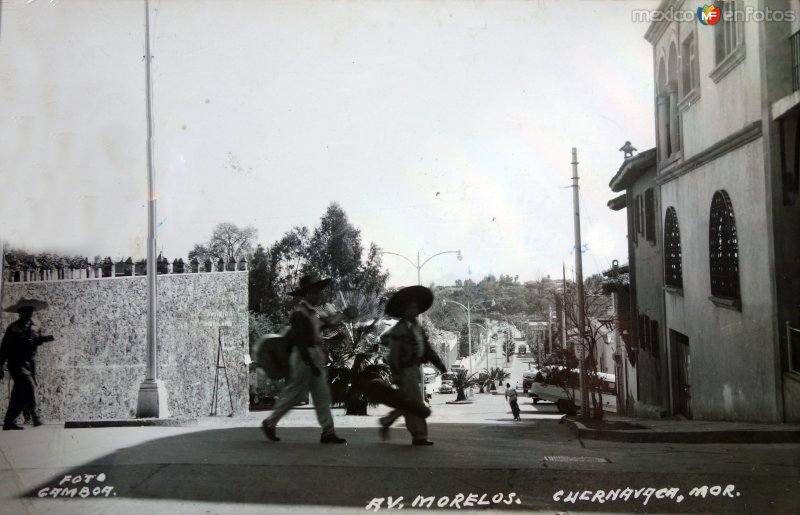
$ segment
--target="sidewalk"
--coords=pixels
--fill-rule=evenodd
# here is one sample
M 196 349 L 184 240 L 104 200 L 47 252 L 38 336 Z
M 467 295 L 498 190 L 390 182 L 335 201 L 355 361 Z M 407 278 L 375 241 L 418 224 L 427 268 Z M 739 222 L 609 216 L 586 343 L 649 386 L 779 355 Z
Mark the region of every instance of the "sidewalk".
M 582 422 L 573 418 L 565 417 L 565 422 L 578 437 L 585 439 L 605 440 L 638 443 L 767 443 L 800 443 L 800 424 L 768 424 L 741 422 L 711 421 L 699 421 L 673 418 L 661 419 L 647 419 L 623 417 L 606 413 L 603 421 L 597 424 Z

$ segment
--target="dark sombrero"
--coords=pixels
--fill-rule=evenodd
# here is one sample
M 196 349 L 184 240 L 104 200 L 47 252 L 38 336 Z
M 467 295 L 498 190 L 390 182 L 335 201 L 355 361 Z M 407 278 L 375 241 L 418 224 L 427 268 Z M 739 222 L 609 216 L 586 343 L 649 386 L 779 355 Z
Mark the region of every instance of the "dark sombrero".
M 310 274 L 302 276 L 298 282 L 298 288 L 290 292 L 289 295 L 294 296 L 303 296 L 308 292 L 314 290 L 320 290 L 328 286 L 333 281 L 329 278 L 321 279 L 316 275 Z
M 29 309 L 36 311 L 47 309 L 48 305 L 47 302 L 33 299 L 28 299 L 22 298 L 16 303 L 4 309 L 4 311 L 7 312 L 17 313 L 22 310 Z
M 387 302 L 385 309 L 385 313 L 390 316 L 402 318 L 406 304 L 413 302 L 417 306 L 419 314 L 425 311 L 432 306 L 434 298 L 433 292 L 429 288 L 422 286 L 410 286 L 397 291 Z

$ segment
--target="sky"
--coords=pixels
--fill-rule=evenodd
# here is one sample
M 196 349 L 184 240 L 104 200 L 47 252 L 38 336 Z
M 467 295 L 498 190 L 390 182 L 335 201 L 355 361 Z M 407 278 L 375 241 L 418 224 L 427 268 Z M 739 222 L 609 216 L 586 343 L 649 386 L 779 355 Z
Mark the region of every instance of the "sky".
M 609 181 L 624 159 L 619 149 L 627 139 L 642 151 L 654 146 L 652 47 L 643 38 L 648 25 L 632 21 L 632 9 L 657 7 L 655 1 L 268 1 L 152 0 L 150 4 L 158 247 L 167 258 L 185 257 L 194 244 L 207 240 L 217 222 L 256 226 L 259 243 L 268 246 L 296 225 L 316 226 L 331 201 L 339 202 L 365 242 L 421 262 L 439 252 L 461 250 L 461 262 L 452 254 L 437 256 L 420 269 L 422 283 L 452 284 L 455 280 L 505 274 L 527 280 L 573 272 L 574 242 L 571 148 L 578 148 L 584 276 L 610 267 L 612 260 L 627 261 L 625 213 L 608 210 Z M 138 259 L 146 255 L 147 219 L 146 113 L 143 0 L 3 0 L 0 21 L 0 112 L 8 118 L 0 127 L 0 237 L 14 247 Z M 399 256 L 382 256 L 393 286 L 417 283 L 417 269 Z

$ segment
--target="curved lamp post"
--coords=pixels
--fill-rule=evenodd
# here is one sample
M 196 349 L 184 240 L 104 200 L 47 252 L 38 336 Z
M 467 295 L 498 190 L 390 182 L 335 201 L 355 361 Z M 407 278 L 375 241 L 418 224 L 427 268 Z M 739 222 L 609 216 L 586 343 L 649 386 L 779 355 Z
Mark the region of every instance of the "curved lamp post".
M 418 285 L 421 285 L 421 276 L 420 272 L 423 266 L 427 263 L 432 259 L 440 255 L 453 253 L 457 254 L 457 258 L 460 262 L 463 258 L 460 250 L 453 251 L 446 251 L 440 252 L 431 256 L 421 263 L 420 262 L 420 256 L 418 251 L 417 254 L 417 259 L 416 263 L 407 257 L 401 254 L 393 252 L 385 251 L 381 251 L 381 254 L 385 254 L 394 255 L 402 258 L 409 262 L 413 266 L 417 269 L 418 275 Z
M 461 303 L 453 300 L 442 299 L 442 304 L 445 305 L 450 304 L 454 304 L 462 308 L 465 312 L 467 316 L 468 334 L 469 367 L 470 372 L 472 372 L 472 358 L 471 335 L 471 326 L 476 324 L 471 323 L 471 310 L 476 307 L 483 309 L 485 309 L 478 304 L 473 305 L 468 300 L 466 305 Z
M 418 285 L 421 285 L 421 276 L 420 272 L 423 266 L 435 257 L 445 254 L 453 253 L 457 254 L 457 259 L 462 261 L 462 255 L 460 249 L 455 251 L 446 251 L 440 252 L 431 256 L 420 264 L 420 259 L 419 252 L 417 252 L 417 260 L 416 264 L 410 259 L 402 254 L 386 251 L 380 251 L 381 254 L 395 255 L 404 259 L 410 263 L 417 269 L 418 277 Z M 420 366 L 421 388 L 423 401 L 427 401 L 427 395 L 425 389 L 425 378 L 423 366 L 421 364 Z
M 487 376 L 490 370 L 489 367 L 489 356 L 488 358 L 489 350 L 489 338 L 490 328 L 486 325 L 485 325 L 476 322 L 471 324 L 482 328 L 486 330 L 486 346 L 485 350 L 486 358 L 486 364 Z

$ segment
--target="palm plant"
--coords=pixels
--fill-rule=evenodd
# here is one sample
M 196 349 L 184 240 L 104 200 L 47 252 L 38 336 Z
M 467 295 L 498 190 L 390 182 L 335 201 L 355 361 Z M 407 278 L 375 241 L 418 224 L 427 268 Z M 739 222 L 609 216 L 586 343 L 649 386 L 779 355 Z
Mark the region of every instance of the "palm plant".
M 465 390 L 478 384 L 477 374 L 475 373 L 468 374 L 466 370 L 458 370 L 452 383 L 457 392 L 456 402 L 466 400 Z
M 505 371 L 499 367 L 493 367 L 488 372 L 489 390 L 496 390 L 498 383 L 502 385 L 505 380 L 510 377 L 510 373 Z
M 334 404 L 345 405 L 347 415 L 367 415 L 367 407 L 378 405 L 369 401 L 362 388 L 369 380 L 378 379 L 389 380 L 390 374 L 388 366 L 382 362 L 378 348 L 377 326 L 381 319 L 381 306 L 377 298 L 368 296 L 358 291 L 340 292 L 336 304 L 343 314 L 337 328 L 337 334 L 329 343 L 329 356 L 331 363 L 329 370 L 329 379 Z

